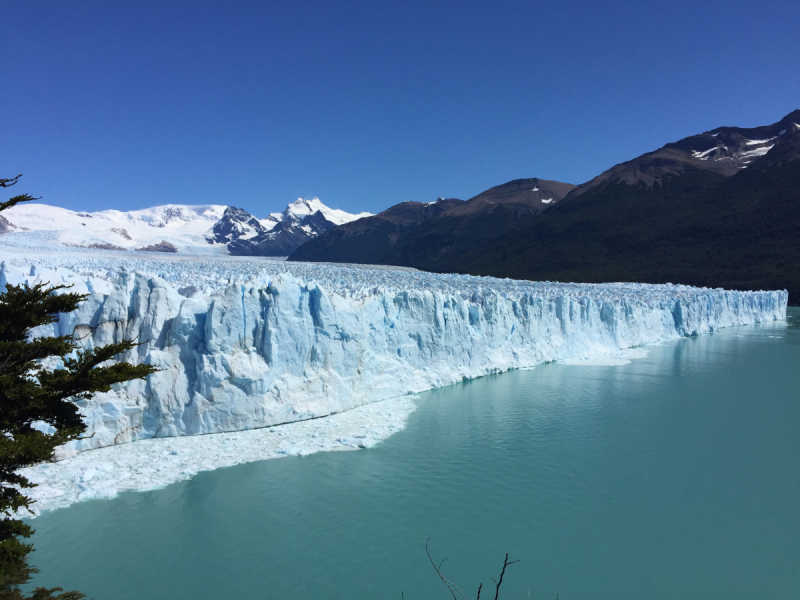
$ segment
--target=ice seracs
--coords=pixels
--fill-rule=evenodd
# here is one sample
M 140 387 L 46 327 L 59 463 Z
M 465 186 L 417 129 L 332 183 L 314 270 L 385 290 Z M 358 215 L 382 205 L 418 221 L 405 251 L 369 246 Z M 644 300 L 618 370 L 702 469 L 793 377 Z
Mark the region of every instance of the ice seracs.
M 741 292 L 666 285 L 620 284 L 599 285 L 543 283 L 380 269 L 279 262 L 159 260 L 141 261 L 61 255 L 31 259 L 27 256 L 8 257 L 0 269 L 0 284 L 43 281 L 72 284 L 72 291 L 91 294 L 78 311 L 37 332 L 42 335 L 66 335 L 77 332 L 85 346 L 103 345 L 125 337 L 143 341 L 126 359 L 155 365 L 163 370 L 144 381 L 130 382 L 80 404 L 92 436 L 61 449 L 61 454 L 148 438 L 242 430 L 302 420 L 348 410 L 363 404 L 438 387 L 468 378 L 559 359 L 608 352 L 677 337 L 705 333 L 726 326 L 783 318 L 786 308 L 787 292 Z M 178 292 L 193 286 L 192 294 Z
M 126 336 L 143 342 L 123 358 L 155 365 L 162 370 L 143 381 L 127 382 L 78 405 L 88 425 L 87 437 L 57 449 L 57 458 L 66 462 L 34 467 L 32 480 L 42 483 L 39 508 L 63 506 L 79 499 L 114 495 L 118 490 L 154 487 L 188 477 L 199 470 L 282 455 L 372 444 L 401 427 L 412 407 L 407 404 L 371 405 L 379 402 L 483 375 L 555 360 L 596 363 L 579 357 L 610 355 L 602 364 L 620 364 L 633 356 L 618 351 L 682 336 L 702 334 L 725 326 L 775 320 L 786 316 L 787 292 L 741 292 L 673 285 L 615 284 L 564 284 L 425 273 L 411 270 L 255 260 L 232 257 L 181 259 L 164 255 L 141 259 L 63 252 L 37 253 L 0 249 L 0 285 L 43 282 L 72 285 L 71 291 L 90 294 L 76 312 L 63 315 L 55 325 L 38 328 L 34 335 L 77 335 L 85 347 L 107 344 Z M 315 438 L 302 426 L 292 442 L 276 443 L 264 427 L 301 422 L 329 415 L 350 415 L 347 427 L 332 437 Z M 226 438 L 223 433 L 256 430 L 243 439 Z M 324 429 L 326 419 L 311 421 Z M 102 453 L 81 453 L 99 447 Z

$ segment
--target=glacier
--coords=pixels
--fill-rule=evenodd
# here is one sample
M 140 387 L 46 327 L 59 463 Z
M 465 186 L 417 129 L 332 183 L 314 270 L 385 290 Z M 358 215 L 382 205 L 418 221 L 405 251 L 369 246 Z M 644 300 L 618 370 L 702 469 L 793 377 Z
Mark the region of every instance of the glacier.
M 88 426 L 87 437 L 57 449 L 57 459 L 79 460 L 82 451 L 148 440 L 260 429 L 315 419 L 480 376 L 552 361 L 604 355 L 676 338 L 707 333 L 723 327 L 785 319 L 788 294 L 784 291 L 747 292 L 664 284 L 573 284 L 521 281 L 368 266 L 303 263 L 220 257 L 120 258 L 104 252 L 14 252 L 10 249 L 0 252 L 0 287 L 8 283 L 64 283 L 89 296 L 76 312 L 62 315 L 57 323 L 33 332 L 37 335 L 75 335 L 86 348 L 132 337 L 142 343 L 123 359 L 157 366 L 161 371 L 144 380 L 129 382 L 78 404 Z M 400 411 L 393 425 L 382 425 L 384 431 L 401 428 L 409 411 Z M 55 466 L 46 465 L 31 475 L 46 487 L 43 472 Z M 61 473 L 55 480 L 75 480 Z

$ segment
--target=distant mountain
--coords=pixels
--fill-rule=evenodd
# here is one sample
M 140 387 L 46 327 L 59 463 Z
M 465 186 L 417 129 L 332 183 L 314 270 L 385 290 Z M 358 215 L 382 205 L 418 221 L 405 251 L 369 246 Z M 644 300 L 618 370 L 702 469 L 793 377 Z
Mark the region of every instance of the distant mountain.
M 405 202 L 395 205 L 380 213 L 336 228 L 300 247 L 290 256 L 289 260 L 302 260 L 326 262 L 350 262 L 380 264 L 386 261 L 385 257 L 397 241 L 424 222 L 459 204 L 463 204 L 461 200 L 441 198 L 433 202 Z
M 466 201 L 442 198 L 430 203 L 406 202 L 393 206 L 379 214 L 335 229 L 299 247 L 289 260 L 298 260 L 400 265 L 432 270 L 447 270 L 449 263 L 466 251 L 509 231 L 531 216 L 560 201 L 574 186 L 568 184 L 534 178 L 517 180 L 490 189 Z
M 327 207 L 316 198 L 309 200 L 301 198 L 287 206 L 283 213 L 273 213 L 266 219 L 260 221 L 244 210 L 231 207 L 227 208 L 221 219 L 215 224 L 207 236 L 208 243 L 225 244 L 230 254 L 242 256 L 287 256 L 307 241 L 340 225 L 371 216 L 371 213 L 352 214 Z
M 288 205 L 284 213 L 273 213 L 261 221 L 245 210 L 219 205 L 168 205 L 127 212 L 112 210 L 96 212 L 78 212 L 43 204 L 23 203 L 9 209 L 0 218 L 0 232 L 4 242 L 27 246 L 34 245 L 82 247 L 101 250 L 196 253 L 228 253 L 236 255 L 286 256 L 304 242 L 337 225 L 350 222 L 370 213 L 355 215 L 327 207 L 316 198 L 312 200 L 299 199 Z
M 221 205 L 168 205 L 126 212 L 115 210 L 92 212 L 79 212 L 39 203 L 21 203 L 5 211 L 0 227 L 4 243 L 15 242 L 24 245 L 31 244 L 82 247 L 110 250 L 138 250 L 175 252 L 170 247 L 182 250 L 189 248 L 203 248 L 208 245 L 203 236 L 223 215 L 226 207 Z
M 771 125 L 752 128 L 720 127 L 673 143 L 616 166 L 578 187 L 542 180 L 518 180 L 490 189 L 466 202 L 443 200 L 435 210 L 422 203 L 403 203 L 368 219 L 336 228 L 301 246 L 289 259 L 298 260 L 391 264 L 441 272 L 455 272 L 523 279 L 592 282 L 626 281 L 667 282 L 738 288 L 789 289 L 791 303 L 800 304 L 800 109 Z
M 724 127 L 678 141 L 615 167 L 575 189 L 558 203 L 522 226 L 464 254 L 448 266 L 458 272 L 527 279 L 590 282 L 626 281 L 667 282 L 738 288 L 789 289 L 792 304 L 800 303 L 800 111 L 794 111 L 776 124 L 752 129 Z

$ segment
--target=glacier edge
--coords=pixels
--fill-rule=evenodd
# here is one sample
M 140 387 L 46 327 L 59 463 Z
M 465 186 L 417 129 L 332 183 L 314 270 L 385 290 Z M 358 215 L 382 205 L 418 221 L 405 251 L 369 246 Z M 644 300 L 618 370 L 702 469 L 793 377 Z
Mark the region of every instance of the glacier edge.
M 279 263 L 236 281 L 232 279 L 187 298 L 178 293 L 180 283 L 203 278 L 196 272 L 176 281 L 161 265 L 161 275 L 145 270 L 130 271 L 116 263 L 84 272 L 59 266 L 32 267 L 29 274 L 4 264 L 0 270 L 0 284 L 43 281 L 72 284 L 75 291 L 91 294 L 77 312 L 63 315 L 51 328 L 35 332 L 40 335 L 78 335 L 86 348 L 129 338 L 143 342 L 123 358 L 134 363 L 146 362 L 163 369 L 145 380 L 129 382 L 78 404 L 88 425 L 87 438 L 58 449 L 58 459 L 73 456 L 80 451 L 151 438 L 226 432 L 272 426 L 343 412 L 364 404 L 428 390 L 466 379 L 556 360 L 604 353 L 712 331 L 725 327 L 785 318 L 788 295 L 785 291 L 745 292 L 671 285 L 625 284 L 564 284 L 322 266 L 287 269 L 291 264 Z

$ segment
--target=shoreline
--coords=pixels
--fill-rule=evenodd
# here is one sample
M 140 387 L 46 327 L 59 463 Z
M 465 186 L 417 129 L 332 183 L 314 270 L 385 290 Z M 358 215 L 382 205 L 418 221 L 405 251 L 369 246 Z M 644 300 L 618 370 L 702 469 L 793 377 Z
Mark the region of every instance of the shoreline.
M 289 456 L 304 456 L 320 452 L 350 451 L 373 447 L 405 428 L 409 416 L 416 408 L 415 397 L 409 395 L 368 404 L 333 415 L 256 429 L 231 432 L 147 439 L 85 451 L 61 461 L 36 465 L 19 471 L 37 485 L 28 493 L 35 501 L 31 508 L 34 514 L 18 513 L 18 518 L 32 520 L 41 514 L 87 500 L 112 498 L 121 492 L 158 490 L 173 483 L 190 479 L 201 472 L 253 462 Z

